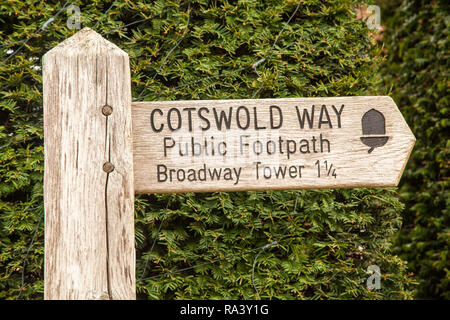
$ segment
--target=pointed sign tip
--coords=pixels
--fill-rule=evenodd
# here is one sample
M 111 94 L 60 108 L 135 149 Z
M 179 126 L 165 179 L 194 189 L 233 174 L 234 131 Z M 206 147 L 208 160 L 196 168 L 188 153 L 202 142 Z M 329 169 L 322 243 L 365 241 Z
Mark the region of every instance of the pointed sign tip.
M 73 35 L 62 42 L 46 53 L 45 55 L 50 55 L 57 52 L 60 53 L 63 51 L 74 52 L 74 53 L 84 51 L 95 51 L 102 47 L 106 48 L 109 50 L 120 51 L 121 54 L 127 55 L 126 53 L 114 44 L 102 37 L 103 36 L 92 29 L 88 27 L 84 27 L 84 28 L 77 32 Z

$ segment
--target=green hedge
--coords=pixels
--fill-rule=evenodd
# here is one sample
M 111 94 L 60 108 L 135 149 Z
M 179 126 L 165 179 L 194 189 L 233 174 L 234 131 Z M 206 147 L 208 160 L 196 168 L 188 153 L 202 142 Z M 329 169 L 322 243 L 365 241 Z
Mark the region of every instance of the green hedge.
M 313 190 L 309 191 L 213 193 L 138 196 L 136 200 L 137 296 L 144 299 L 239 299 L 257 299 L 259 294 L 262 299 L 348 299 L 411 298 L 410 279 L 406 272 L 406 263 L 391 252 L 393 237 L 400 226 L 402 207 L 396 189 Z M 91 27 L 130 54 L 133 96 L 145 96 L 147 100 L 204 99 L 334 96 L 376 94 L 380 83 L 372 69 L 379 63 L 378 52 L 364 23 L 355 19 L 353 0 L 317 0 L 299 1 L 273 0 L 210 1 L 197 0 L 181 3 L 160 0 L 135 3 L 119 1 L 104 15 L 112 3 L 97 1 L 74 1 L 81 9 L 82 25 Z M 77 31 L 66 28 L 67 13 L 63 11 L 43 32 L 32 37 L 19 53 L 0 64 L 0 220 L 0 299 L 14 299 L 19 296 L 23 271 L 25 282 L 19 299 L 41 299 L 43 290 L 43 227 L 41 223 L 34 237 L 34 229 L 41 216 L 43 159 L 41 71 L 36 70 L 44 53 Z M 9 49 L 17 50 L 21 43 L 13 43 L 28 37 L 58 11 L 63 3 L 23 1 L 0 3 L 1 43 L 0 55 L 7 58 Z M 379 265 L 382 276 L 380 290 L 369 290 L 366 285 L 369 265 Z M 254 70 L 251 65 L 262 58 L 267 58 Z M 298 10 L 288 26 L 286 22 L 298 6 Z M 263 251 L 262 247 L 275 241 L 275 245 Z M 124 30 L 119 28 L 135 22 Z
M 449 254 L 450 238 L 449 156 L 450 144 L 449 113 L 450 27 L 450 6 L 448 1 L 424 0 L 408 0 L 402 2 L 400 6 L 386 6 L 385 11 L 394 13 L 386 22 L 386 35 L 385 42 L 387 53 L 387 60 L 382 70 L 386 83 L 386 87 L 391 89 L 394 97 L 417 139 L 416 144 L 401 183 L 401 199 L 406 205 L 403 227 L 396 242 L 396 252 L 409 262 L 408 269 L 416 274 L 420 284 L 416 293 L 417 298 L 433 298 L 450 299 L 450 258 Z

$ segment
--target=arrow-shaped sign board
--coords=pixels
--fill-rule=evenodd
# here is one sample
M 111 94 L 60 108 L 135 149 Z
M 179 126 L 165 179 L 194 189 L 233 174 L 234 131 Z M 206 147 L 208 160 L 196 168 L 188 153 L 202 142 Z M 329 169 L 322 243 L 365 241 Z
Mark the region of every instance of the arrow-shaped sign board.
M 360 97 L 297 98 L 150 102 L 133 102 L 132 107 L 135 193 L 144 193 L 264 190 L 276 190 L 318 188 L 383 187 L 397 185 L 415 142 L 415 138 L 393 100 L 384 96 Z

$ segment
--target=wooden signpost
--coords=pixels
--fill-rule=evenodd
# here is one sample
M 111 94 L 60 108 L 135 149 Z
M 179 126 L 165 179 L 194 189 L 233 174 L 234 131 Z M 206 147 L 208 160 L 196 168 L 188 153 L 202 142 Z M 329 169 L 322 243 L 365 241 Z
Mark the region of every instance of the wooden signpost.
M 84 29 L 45 54 L 43 64 L 44 108 L 44 157 L 45 161 L 44 184 L 45 232 L 44 299 L 135 299 L 134 202 L 134 180 L 132 154 L 131 108 L 131 86 L 128 54 L 90 29 Z
M 134 168 L 135 172 L 135 189 L 136 193 L 260 190 L 319 188 L 332 188 L 396 186 L 414 144 L 415 139 L 391 97 L 335 97 L 331 98 L 304 98 L 235 100 L 148 102 L 132 103 Z
M 134 193 L 270 190 L 396 186 L 416 140 L 392 99 L 388 97 L 346 97 L 150 102 L 131 102 L 131 85 L 128 55 L 90 29 L 85 28 L 47 53 L 43 63 L 45 156 L 44 193 L 45 213 L 45 299 L 135 299 Z

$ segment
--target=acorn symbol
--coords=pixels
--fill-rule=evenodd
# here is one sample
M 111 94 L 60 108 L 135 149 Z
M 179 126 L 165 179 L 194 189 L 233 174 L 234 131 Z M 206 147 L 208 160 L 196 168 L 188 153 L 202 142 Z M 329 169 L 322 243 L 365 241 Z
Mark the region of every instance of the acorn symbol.
M 371 109 L 363 115 L 362 120 L 362 132 L 364 136 L 360 138 L 363 144 L 371 148 L 367 151 L 370 153 L 377 147 L 381 147 L 386 144 L 389 138 L 388 136 L 385 136 L 386 132 L 385 125 L 385 119 L 383 114 L 375 109 Z

